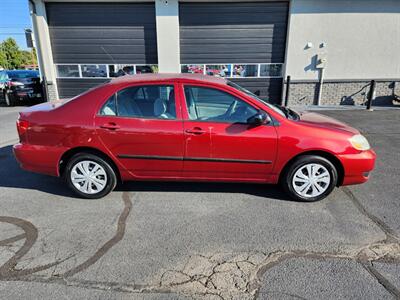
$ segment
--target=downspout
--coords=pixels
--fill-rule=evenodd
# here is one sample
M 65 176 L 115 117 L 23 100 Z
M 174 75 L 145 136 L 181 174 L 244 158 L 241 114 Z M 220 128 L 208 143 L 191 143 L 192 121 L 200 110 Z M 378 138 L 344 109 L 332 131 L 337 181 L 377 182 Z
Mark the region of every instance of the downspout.
M 320 106 L 321 102 L 322 95 L 322 91 L 324 82 L 324 72 L 325 68 L 321 68 L 320 70 L 320 74 L 319 87 L 318 91 L 317 106 Z
M 40 41 L 38 38 L 37 30 L 36 11 L 36 5 L 33 0 L 29 0 L 30 8 L 30 12 L 33 29 L 34 37 L 34 45 L 36 48 L 37 57 L 39 66 L 39 71 L 41 79 L 43 80 L 43 71 L 42 73 L 43 67 L 43 61 L 42 57 Z

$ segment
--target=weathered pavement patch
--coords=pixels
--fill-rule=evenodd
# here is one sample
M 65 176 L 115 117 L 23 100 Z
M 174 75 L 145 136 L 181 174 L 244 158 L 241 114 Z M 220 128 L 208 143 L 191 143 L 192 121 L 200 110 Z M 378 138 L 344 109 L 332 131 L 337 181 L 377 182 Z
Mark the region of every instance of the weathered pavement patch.
M 0 297 L 3 299 L 22 300 L 31 299 L 75 299 L 96 300 L 100 299 L 115 300 L 162 300 L 167 298 L 177 300 L 189 300 L 190 298 L 183 295 L 175 294 L 153 293 L 131 294 L 123 292 L 117 292 L 113 290 L 99 290 L 63 285 L 56 285 L 38 282 L 14 282 L 0 281 Z
M 290 259 L 281 264 L 276 266 L 263 275 L 262 279 L 263 285 L 259 293 L 259 299 L 364 299 L 393 299 L 393 296 L 382 286 L 376 283 L 374 278 L 361 265 L 354 261 L 341 259 L 311 259 L 301 258 L 299 259 Z
M 169 270 L 163 273 L 160 280 L 160 288 L 167 288 L 174 291 L 194 296 L 199 299 L 214 296 L 221 299 L 252 299 L 257 296 L 263 299 L 274 294 L 291 295 L 298 295 L 297 291 L 283 281 L 276 285 L 281 288 L 275 290 L 276 286 L 269 284 L 274 270 L 278 277 L 289 281 L 296 280 L 285 276 L 286 272 L 295 273 L 295 270 L 288 271 L 287 265 L 299 264 L 300 278 L 306 279 L 301 286 L 307 285 L 309 280 L 314 281 L 314 285 L 329 283 L 330 289 L 327 294 L 332 296 L 335 289 L 342 288 L 344 294 L 352 290 L 342 285 L 341 280 L 347 280 L 343 275 L 351 277 L 362 269 L 363 277 L 371 277 L 366 281 L 361 280 L 361 285 L 370 286 L 372 281 L 376 286 L 376 279 L 380 286 L 371 288 L 378 290 L 380 294 L 393 297 L 400 298 L 400 290 L 388 280 L 374 267 L 373 262 L 381 264 L 385 261 L 400 264 L 400 242 L 389 243 L 385 241 L 380 243 L 373 244 L 355 251 L 351 254 L 339 253 L 322 253 L 303 251 L 280 251 L 268 254 L 259 252 L 234 254 L 230 253 L 221 253 L 208 256 L 196 255 L 191 257 L 181 270 Z M 360 298 L 367 291 L 361 289 L 350 295 L 335 295 L 334 299 L 341 298 Z M 301 298 L 315 298 L 326 298 L 325 295 L 307 295 L 307 289 L 303 289 Z M 324 278 L 325 269 L 329 269 L 332 277 L 340 278 L 339 282 L 328 283 L 335 278 Z M 382 298 L 371 292 L 366 294 L 373 299 Z M 347 274 L 343 273 L 341 265 L 347 267 Z M 322 263 L 322 270 L 310 271 L 310 268 L 320 268 Z M 311 273 L 316 278 L 311 278 L 303 275 Z M 353 280 L 350 284 L 357 284 L 359 277 L 357 280 Z M 286 271 L 282 274 L 278 273 L 282 268 Z

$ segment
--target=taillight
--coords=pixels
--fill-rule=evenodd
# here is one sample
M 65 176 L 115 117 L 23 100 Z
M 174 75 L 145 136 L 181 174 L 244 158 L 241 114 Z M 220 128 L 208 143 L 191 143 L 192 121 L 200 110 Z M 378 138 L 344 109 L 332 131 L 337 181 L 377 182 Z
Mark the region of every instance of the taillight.
M 18 119 L 17 122 L 17 130 L 20 137 L 21 139 L 24 134 L 25 134 L 28 129 L 30 125 L 29 121 L 23 120 Z

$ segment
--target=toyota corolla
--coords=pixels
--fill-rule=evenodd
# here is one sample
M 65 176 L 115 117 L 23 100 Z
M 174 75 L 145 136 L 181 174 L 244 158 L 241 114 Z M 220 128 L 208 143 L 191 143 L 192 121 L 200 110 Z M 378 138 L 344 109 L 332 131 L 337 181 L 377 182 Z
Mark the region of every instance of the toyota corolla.
M 17 124 L 20 142 L 14 146 L 14 153 L 22 168 L 31 171 L 61 177 L 77 195 L 87 198 L 100 198 L 112 191 L 118 182 L 135 180 L 247 182 L 265 184 L 281 184 L 286 192 L 295 200 L 312 201 L 323 199 L 337 186 L 365 183 L 374 167 L 376 156 L 365 137 L 357 130 L 334 119 L 312 112 L 296 112 L 288 108 L 271 105 L 245 89 L 225 79 L 195 74 L 145 74 L 118 78 L 69 100 L 36 105 L 21 112 Z

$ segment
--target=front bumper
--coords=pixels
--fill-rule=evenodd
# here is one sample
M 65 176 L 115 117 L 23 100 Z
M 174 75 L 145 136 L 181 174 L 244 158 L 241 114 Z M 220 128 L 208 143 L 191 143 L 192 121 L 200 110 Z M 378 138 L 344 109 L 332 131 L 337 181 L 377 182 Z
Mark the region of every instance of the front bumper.
M 372 149 L 367 151 L 363 151 L 357 154 L 349 154 L 337 155 L 342 164 L 344 168 L 344 177 L 342 185 L 351 185 L 364 183 L 368 181 L 370 172 L 374 169 L 376 157 L 376 154 Z
M 23 90 L 15 90 L 17 91 L 13 91 L 12 93 L 15 99 L 22 101 L 26 100 L 37 99 L 42 99 L 43 97 L 42 93 L 30 90 L 25 91 Z
M 14 99 L 22 101 L 27 100 L 42 99 L 43 97 L 41 86 L 35 85 L 27 85 L 25 86 L 21 86 L 11 87 L 8 91 L 8 93 L 14 97 Z

